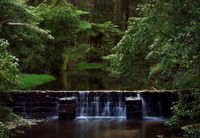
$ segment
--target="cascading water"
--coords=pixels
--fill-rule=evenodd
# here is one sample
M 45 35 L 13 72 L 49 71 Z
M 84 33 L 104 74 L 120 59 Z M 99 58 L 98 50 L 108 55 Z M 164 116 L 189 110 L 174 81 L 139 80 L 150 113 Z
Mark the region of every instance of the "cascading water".
M 131 100 L 136 101 L 141 101 L 141 106 L 139 110 L 141 111 L 138 111 L 142 113 L 142 118 L 144 118 L 148 116 L 148 113 L 146 101 L 144 99 L 141 95 L 141 93 L 137 93 L 137 95 L 135 96 L 128 97 L 126 98 L 128 102 L 129 101 L 133 101 Z M 137 111 L 137 109 L 134 110 Z M 132 116 L 134 116 L 133 114 Z
M 77 99 L 76 118 L 79 119 L 101 118 L 120 118 L 126 119 L 126 110 L 125 97 L 120 92 L 113 95 L 111 94 L 113 93 L 98 92 L 100 93 L 84 92 L 80 92 L 79 94 L 79 98 Z M 154 111 L 152 111 L 152 103 L 150 106 L 142 96 L 141 93 L 137 93 L 137 95 L 135 96 L 127 97 L 131 99 L 141 100 L 142 102 L 142 118 L 146 120 L 147 118 L 147 120 L 151 119 L 156 120 L 160 119 L 162 114 L 162 109 L 160 101 L 156 101 L 157 105 L 156 103 L 153 107 L 155 107 L 157 115 L 153 116 L 155 115 L 152 116 L 152 112 L 156 112 Z
M 165 119 L 161 117 L 162 115 L 162 111 L 161 102 L 159 101 L 158 100 L 157 105 L 159 110 L 157 111 L 159 115 L 157 116 L 150 116 L 149 117 L 148 112 L 150 112 L 148 109 L 148 105 L 144 98 L 142 97 L 140 93 L 137 93 L 137 97 L 135 98 L 143 100 L 142 101 L 142 107 L 143 119 L 152 120 L 161 120 Z
M 124 98 L 120 95 L 120 93 L 115 97 L 113 97 L 108 93 L 99 94 L 90 96 L 90 93 L 88 92 L 80 92 L 80 97 L 77 103 L 78 103 L 78 107 L 76 112 L 77 118 L 78 119 L 97 118 L 126 118 L 126 111 Z
M 143 97 L 142 97 L 140 93 L 137 93 L 137 98 L 142 100 L 142 108 L 143 118 L 148 116 L 148 113 L 147 104 Z

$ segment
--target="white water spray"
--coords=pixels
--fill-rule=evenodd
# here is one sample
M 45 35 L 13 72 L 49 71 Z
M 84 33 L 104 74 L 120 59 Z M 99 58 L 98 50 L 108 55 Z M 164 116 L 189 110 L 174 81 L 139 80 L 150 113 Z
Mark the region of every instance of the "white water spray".
M 119 101 L 115 102 L 110 99 L 110 94 L 108 93 L 103 93 L 106 95 L 101 96 L 96 94 L 91 102 L 91 96 L 89 99 L 89 93 L 85 92 L 80 92 L 80 100 L 78 103 L 77 117 L 78 119 L 95 118 L 124 118 L 125 120 L 126 116 L 125 103 L 122 99 L 121 95 L 118 95 L 118 100 Z M 100 101 L 100 99 L 105 99 L 102 101 Z

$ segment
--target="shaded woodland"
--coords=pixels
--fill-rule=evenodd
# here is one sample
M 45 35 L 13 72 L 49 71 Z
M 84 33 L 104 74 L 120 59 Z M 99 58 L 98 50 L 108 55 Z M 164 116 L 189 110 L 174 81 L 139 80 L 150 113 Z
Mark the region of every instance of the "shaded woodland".
M 192 0 L 180 1 L 182 0 L 138 0 L 136 1 L 126 0 L 30 0 L 0 0 L 0 90 L 16 89 L 20 89 L 21 81 L 26 74 L 47 74 L 51 75 L 63 71 L 75 70 L 78 68 L 103 68 L 112 76 L 116 79 L 126 79 L 128 83 L 135 82 L 143 89 L 171 89 L 176 90 L 185 89 L 186 92 L 180 94 L 179 100 L 172 108 L 174 114 L 171 120 L 166 123 L 171 127 L 176 128 L 186 127 L 181 135 L 190 138 L 197 138 L 200 136 L 199 125 L 200 105 L 199 107 L 200 93 L 199 94 L 200 81 L 200 2 Z M 8 106 L 9 97 L 0 92 L 2 96 L 0 103 L 0 137 L 7 138 L 11 132 L 5 126 L 6 122 L 19 120 L 20 117 L 14 114 Z M 56 78 L 45 76 L 43 81 L 52 80 Z M 193 91 L 187 91 L 189 89 Z

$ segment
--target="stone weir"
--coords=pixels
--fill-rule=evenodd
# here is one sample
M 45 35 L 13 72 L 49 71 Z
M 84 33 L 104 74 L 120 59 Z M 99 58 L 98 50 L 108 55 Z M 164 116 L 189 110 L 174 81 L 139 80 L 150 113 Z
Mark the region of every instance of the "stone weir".
M 84 117 L 124 117 L 128 119 L 141 119 L 146 116 L 161 117 L 167 117 L 171 116 L 170 108 L 172 107 L 172 103 L 177 100 L 178 95 L 177 92 L 165 91 L 35 91 L 13 91 L 9 92 L 13 100 L 12 106 L 15 113 L 22 115 L 26 117 L 40 117 L 59 116 L 59 118 L 72 119 Z

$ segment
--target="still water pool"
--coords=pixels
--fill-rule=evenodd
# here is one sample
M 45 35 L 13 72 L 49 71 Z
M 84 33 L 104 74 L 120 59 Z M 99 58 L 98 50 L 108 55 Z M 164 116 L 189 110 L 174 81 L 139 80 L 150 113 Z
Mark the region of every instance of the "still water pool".
M 30 129 L 24 132 L 26 133 L 12 138 L 155 138 L 164 134 L 169 136 L 172 132 L 164 126 L 164 121 L 160 120 L 154 121 L 156 120 L 134 121 L 122 119 L 91 119 L 87 120 L 55 120 L 40 124 L 41 125 L 34 126 Z
M 55 75 L 57 78 L 57 80 L 51 82 L 43 85 L 36 88 L 34 89 L 45 90 L 134 90 L 145 89 L 149 89 L 150 87 L 148 86 L 147 79 L 143 78 L 144 77 L 135 78 L 134 77 L 135 81 L 127 79 L 129 78 L 123 79 L 118 79 L 114 77 L 111 77 L 108 72 L 107 72 L 103 69 L 89 69 L 87 70 L 81 70 L 67 71 L 63 71 L 56 75 Z

